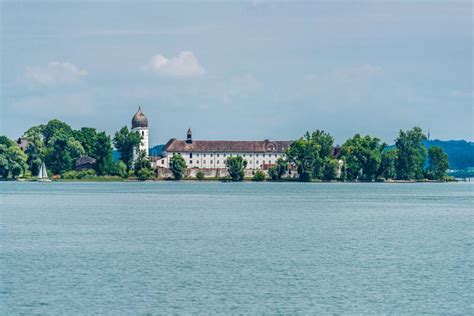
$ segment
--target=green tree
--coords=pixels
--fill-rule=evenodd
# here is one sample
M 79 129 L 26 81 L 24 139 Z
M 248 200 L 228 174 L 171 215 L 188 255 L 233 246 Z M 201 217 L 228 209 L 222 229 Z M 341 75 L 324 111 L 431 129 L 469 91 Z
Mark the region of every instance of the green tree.
M 141 180 L 145 180 L 150 179 L 153 175 L 153 170 L 151 164 L 151 163 L 147 157 L 146 157 L 144 152 L 140 152 L 138 157 L 134 163 L 134 170 L 135 176 Z
M 395 141 L 395 145 L 398 151 L 397 160 L 396 159 L 397 178 L 404 180 L 417 179 L 421 179 L 423 176 L 423 167 L 427 152 L 423 142 L 426 138 L 420 127 L 415 127 L 410 130 L 405 131 L 401 130 L 398 137 Z
M 333 144 L 334 140 L 331 135 L 322 131 L 318 130 L 309 135 L 309 131 L 300 139 L 292 143 L 290 147 L 287 151 L 288 160 L 296 164 L 300 181 L 310 181 L 313 179 L 318 179 L 322 178 L 325 159 L 332 157 Z
M 146 168 L 142 168 L 141 170 L 140 168 L 136 174 L 137 178 L 142 181 L 151 179 L 153 176 L 153 170 L 151 169 Z
M 117 176 L 124 178 L 125 178 L 128 176 L 127 167 L 123 161 L 120 160 L 112 164 L 112 167 L 110 173 Z
M 44 154 L 45 150 L 43 142 L 38 138 L 34 139 L 36 140 L 31 141 L 27 148 L 26 147 L 25 153 L 27 156 L 27 163 L 32 175 L 37 176 L 39 172 L 44 158 Z
M 67 133 L 61 130 L 56 132 L 53 137 L 49 141 L 49 145 L 46 151 L 46 155 L 45 159 L 49 169 L 55 174 L 61 174 L 68 170 L 72 170 L 75 166 L 75 160 L 80 157 L 84 154 L 84 150 L 79 142 Z
M 113 141 L 114 146 L 120 153 L 120 159 L 124 162 L 128 169 L 130 169 L 132 165 L 133 159 L 133 155 L 134 151 L 140 145 L 141 139 L 141 135 L 137 132 L 129 131 L 128 127 L 125 126 L 115 133 Z
M 61 133 L 66 135 L 69 137 L 74 137 L 73 132 L 71 128 L 68 124 L 57 119 L 53 119 L 48 122 L 44 127 L 45 128 L 40 127 L 39 126 L 37 130 L 42 129 L 43 140 L 45 145 L 49 147 L 51 140 L 55 134 L 61 131 Z
M 95 142 L 93 145 L 91 156 L 96 159 L 96 163 L 95 163 L 94 167 L 98 175 L 102 175 L 109 174 L 113 168 L 112 155 L 112 143 L 109 135 L 104 132 L 99 132 L 101 133 L 97 133 Z
M 233 182 L 234 181 L 242 181 L 244 177 L 245 173 L 245 168 L 247 165 L 247 161 L 242 158 L 241 156 L 231 156 L 233 157 L 228 157 L 226 161 L 227 170 Z
M 278 158 L 275 165 L 270 168 L 269 171 L 269 175 L 272 180 L 281 180 L 282 176 L 287 172 L 288 168 L 288 161 L 282 158 Z
M 448 156 L 441 147 L 434 146 L 429 149 L 428 153 L 428 157 L 429 163 L 427 173 L 430 178 L 436 180 L 443 180 L 446 176 L 446 172 L 449 166 L 448 163 Z
M 324 162 L 323 173 L 323 179 L 327 181 L 335 180 L 336 179 L 339 167 L 339 161 L 336 159 L 326 157 Z
M 252 178 L 253 181 L 260 182 L 265 180 L 266 176 L 264 172 L 260 170 L 257 170 L 254 174 Z
M 27 169 L 27 163 L 26 165 L 27 157 L 26 155 L 15 143 L 4 136 L 0 136 L 0 177 L 5 178 L 11 177 L 15 178 L 25 173 Z
M 379 139 L 368 135 L 363 137 L 357 133 L 353 138 L 348 139 L 341 147 L 341 157 L 343 158 L 345 166 L 345 175 L 347 180 L 359 180 L 372 181 L 376 179 L 381 162 L 382 152 L 385 147 L 385 144 L 381 144 Z
M 386 179 L 395 179 L 396 177 L 396 162 L 398 153 L 397 149 L 389 149 L 391 150 L 386 150 L 382 152 L 381 162 L 380 167 L 379 174 Z
M 44 137 L 43 135 L 45 127 L 45 125 L 37 125 L 39 126 L 34 126 L 28 129 L 23 135 L 23 137 L 27 138 L 30 142 L 32 142 L 36 140 L 41 140 L 42 142 L 44 141 Z
M 184 158 L 180 155 L 182 154 L 176 154 L 178 155 L 173 155 L 170 160 L 170 169 L 173 175 L 176 180 L 180 180 L 184 177 L 185 171 L 187 167 Z
M 87 127 L 83 127 L 79 130 L 77 130 L 73 131 L 73 135 L 75 139 L 79 141 L 84 149 L 84 154 L 86 155 L 98 159 L 95 155 L 96 146 L 98 138 L 98 134 L 96 129 L 94 128 Z

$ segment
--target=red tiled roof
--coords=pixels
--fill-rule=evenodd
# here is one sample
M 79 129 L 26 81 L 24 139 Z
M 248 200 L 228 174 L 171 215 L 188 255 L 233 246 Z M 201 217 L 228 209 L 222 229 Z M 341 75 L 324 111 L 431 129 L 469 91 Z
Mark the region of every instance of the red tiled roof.
M 192 143 L 188 143 L 185 141 L 175 139 L 171 139 L 164 147 L 164 151 L 171 152 L 230 152 L 241 153 L 262 152 L 260 153 L 271 152 L 283 153 L 286 151 L 293 141 L 271 141 L 273 140 L 258 141 L 192 141 Z

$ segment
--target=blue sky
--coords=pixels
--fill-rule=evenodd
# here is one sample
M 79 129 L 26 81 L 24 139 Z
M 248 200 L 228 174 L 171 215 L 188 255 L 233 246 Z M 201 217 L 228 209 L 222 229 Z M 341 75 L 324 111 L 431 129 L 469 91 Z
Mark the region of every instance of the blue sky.
M 192 127 L 195 139 L 296 139 L 307 130 L 323 129 L 331 133 L 339 144 L 356 133 L 376 135 L 390 144 L 400 130 L 417 125 L 430 132 L 434 139 L 473 139 L 472 30 L 472 2 L 359 2 L 351 1 L 294 3 L 253 2 L 217 3 L 182 2 L 177 4 L 133 1 L 95 2 L 64 1 L 58 2 L 28 1 L 1 1 L 1 133 L 17 138 L 29 127 L 56 118 L 67 121 L 75 128 L 90 126 L 112 133 L 130 121 L 139 104 L 149 119 L 150 145 L 160 144 L 173 137 L 184 138 L 188 127 Z

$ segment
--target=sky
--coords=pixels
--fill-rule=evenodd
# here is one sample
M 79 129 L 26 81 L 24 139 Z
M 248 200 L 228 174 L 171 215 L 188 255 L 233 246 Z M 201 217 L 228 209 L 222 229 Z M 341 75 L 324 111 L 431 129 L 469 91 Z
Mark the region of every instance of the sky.
M 418 126 L 431 133 L 431 138 L 473 140 L 473 77 L 472 1 L 409 1 L 253 2 L 183 2 L 175 3 L 132 1 L 1 1 L 1 64 L 0 133 L 16 139 L 31 126 L 45 123 L 54 118 L 64 120 L 74 128 L 89 126 L 112 134 L 125 125 L 129 125 L 139 105 L 149 120 L 150 146 L 165 143 L 171 138 L 185 139 L 187 128 L 192 127 L 194 139 L 223 140 L 290 140 L 299 138 L 307 131 L 322 129 L 332 134 L 338 144 L 357 133 L 374 135 L 391 144 L 400 130 Z

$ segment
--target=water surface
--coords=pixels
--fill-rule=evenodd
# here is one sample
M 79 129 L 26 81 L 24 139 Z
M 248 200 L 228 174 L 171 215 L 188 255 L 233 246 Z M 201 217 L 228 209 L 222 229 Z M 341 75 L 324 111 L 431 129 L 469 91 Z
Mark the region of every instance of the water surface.
M 0 314 L 183 313 L 277 313 L 282 314 L 313 313 L 474 314 L 474 235 L 473 186 L 468 183 L 436 184 L 343 184 L 172 182 L 138 183 L 4 183 L 0 184 L 1 213 L 0 292 Z

